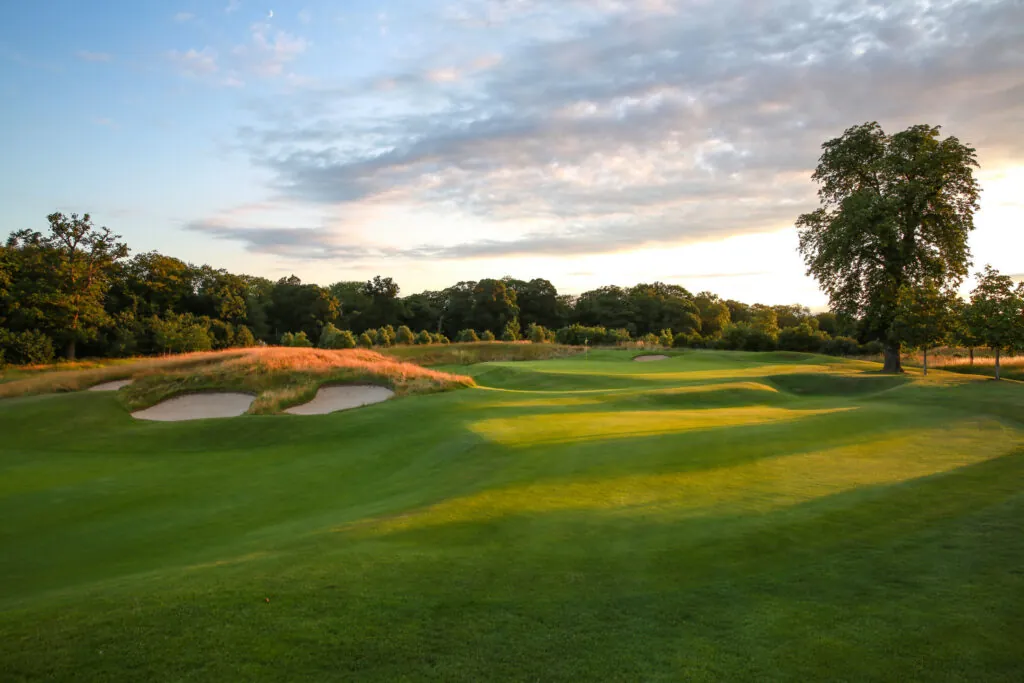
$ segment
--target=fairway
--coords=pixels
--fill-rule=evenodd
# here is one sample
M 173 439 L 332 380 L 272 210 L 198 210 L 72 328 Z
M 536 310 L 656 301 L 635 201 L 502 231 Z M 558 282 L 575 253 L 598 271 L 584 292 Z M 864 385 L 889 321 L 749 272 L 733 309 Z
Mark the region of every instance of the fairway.
M 1021 681 L 1024 673 L 1024 384 L 944 372 L 886 377 L 878 364 L 809 354 L 689 351 L 654 362 L 634 362 L 630 351 L 593 350 L 569 358 L 437 368 L 471 376 L 477 386 L 392 400 L 330 415 L 260 415 L 171 423 L 135 421 L 116 392 L 79 392 L 0 399 L 0 681 L 584 681 Z

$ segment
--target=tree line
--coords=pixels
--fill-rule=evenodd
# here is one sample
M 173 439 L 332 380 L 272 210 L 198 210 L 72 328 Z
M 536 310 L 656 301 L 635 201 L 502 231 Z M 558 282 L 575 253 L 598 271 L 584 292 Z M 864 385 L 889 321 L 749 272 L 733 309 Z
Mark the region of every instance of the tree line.
M 49 232 L 14 232 L 0 250 L 0 356 L 8 363 L 49 362 L 58 353 L 71 360 L 78 355 L 111 357 L 196 351 L 267 344 L 345 348 L 503 339 L 597 345 L 639 341 L 666 346 L 706 347 L 758 351 L 778 349 L 847 355 L 881 353 L 881 341 L 872 338 L 866 321 L 830 312 L 814 314 L 805 306 L 749 304 L 658 282 L 630 287 L 606 286 L 574 296 L 563 295 L 547 279 L 519 280 L 509 277 L 460 282 L 445 289 L 402 296 L 395 280 L 379 276 L 367 281 L 342 281 L 323 287 L 292 276 L 275 280 L 192 264 L 151 251 L 130 257 L 128 246 L 108 229 L 94 226 L 89 215 L 48 215 Z M 970 304 L 958 301 L 936 281 L 901 289 L 896 324 L 905 346 L 925 349 L 944 341 L 1005 350 L 1024 343 L 1020 327 L 1024 293 L 1010 279 L 988 269 Z

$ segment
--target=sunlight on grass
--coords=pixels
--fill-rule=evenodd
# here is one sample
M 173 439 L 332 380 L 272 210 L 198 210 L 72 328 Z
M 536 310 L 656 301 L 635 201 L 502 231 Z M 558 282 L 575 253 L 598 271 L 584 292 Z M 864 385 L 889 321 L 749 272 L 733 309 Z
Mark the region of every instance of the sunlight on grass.
M 697 430 L 791 421 L 809 417 L 856 409 L 847 408 L 795 410 L 773 407 L 752 406 L 746 407 L 687 410 L 613 411 L 573 414 L 546 414 L 506 418 L 493 418 L 472 423 L 469 428 L 479 435 L 501 445 L 513 447 L 528 447 L 540 445 L 673 434 Z
M 483 408 L 546 407 L 561 407 L 585 405 L 595 405 L 618 399 L 626 395 L 641 395 L 655 397 L 670 397 L 678 395 L 712 394 L 718 392 L 740 391 L 778 393 L 778 389 L 763 383 L 753 382 L 724 382 L 719 384 L 692 385 L 662 389 L 642 391 L 631 389 L 590 390 L 583 392 L 568 391 L 564 392 L 532 392 L 525 390 L 507 390 L 489 387 L 479 387 L 491 391 L 507 391 L 515 393 L 555 393 L 568 394 L 563 397 L 544 397 L 492 403 L 481 406 Z M 588 396 L 578 396 L 582 393 L 591 394 Z
M 975 419 L 922 433 L 907 431 L 886 438 L 801 454 L 783 455 L 734 466 L 701 471 L 620 477 L 593 481 L 565 481 L 486 491 L 467 497 L 446 501 L 424 510 L 370 524 L 369 529 L 382 534 L 446 524 L 472 522 L 516 515 L 572 510 L 602 511 L 628 515 L 664 513 L 674 517 L 689 516 L 760 513 L 859 488 L 908 481 L 1007 455 L 1020 445 L 1018 434 L 992 419 Z

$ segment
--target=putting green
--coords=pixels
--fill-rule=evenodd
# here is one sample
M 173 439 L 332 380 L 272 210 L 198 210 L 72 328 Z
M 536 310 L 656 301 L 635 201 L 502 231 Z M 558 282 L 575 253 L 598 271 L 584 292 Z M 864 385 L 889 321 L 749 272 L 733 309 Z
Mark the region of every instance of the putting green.
M 173 423 L 133 421 L 116 394 L 74 393 L 0 400 L 0 680 L 466 680 L 745 680 L 1016 681 L 1024 678 L 1024 488 L 1024 385 L 939 372 L 896 378 L 877 374 L 878 365 L 810 355 L 695 352 L 653 363 L 633 363 L 631 352 L 600 351 L 560 360 L 479 364 L 458 370 L 474 377 L 479 387 L 393 400 L 352 411 L 297 419 L 272 415 Z

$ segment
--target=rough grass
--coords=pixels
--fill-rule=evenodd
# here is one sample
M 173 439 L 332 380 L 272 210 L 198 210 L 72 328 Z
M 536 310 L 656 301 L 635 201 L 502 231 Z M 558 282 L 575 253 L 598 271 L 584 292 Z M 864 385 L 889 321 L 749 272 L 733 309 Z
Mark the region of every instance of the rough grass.
M 487 362 L 506 361 L 531 361 L 564 358 L 583 353 L 585 348 L 554 344 L 535 344 L 527 342 L 481 342 L 477 343 L 456 343 L 444 345 L 400 346 L 383 349 L 381 353 L 427 367 L 443 365 L 447 366 L 470 365 Z
M 177 370 L 148 373 L 139 377 L 121 392 L 123 403 L 132 411 L 143 409 L 179 395 L 211 391 L 232 391 L 254 394 L 256 398 L 248 412 L 252 414 L 276 413 L 312 399 L 320 387 L 331 384 L 376 384 L 390 388 L 399 396 L 438 392 L 474 385 L 471 378 L 432 370 L 367 350 L 326 350 L 303 348 L 268 347 L 248 350 L 240 354 L 225 355 L 220 361 Z
M 78 393 L 16 398 L 0 404 L 0 680 L 7 681 L 697 681 L 1024 681 L 1024 491 L 1024 385 L 944 372 L 879 379 L 876 364 L 819 357 L 697 351 L 665 363 L 634 364 L 631 351 L 592 350 L 588 357 L 466 366 L 479 387 L 309 419 L 255 417 L 178 423 L 132 421 L 114 395 Z
M 228 350 L 217 352 L 204 352 L 158 357 L 101 361 L 84 361 L 41 366 L 21 367 L 4 371 L 5 382 L 0 383 L 0 398 L 7 398 L 51 393 L 79 391 L 103 383 L 117 380 L 139 378 L 171 371 L 201 367 L 206 364 L 222 362 L 251 352 L 251 350 Z

